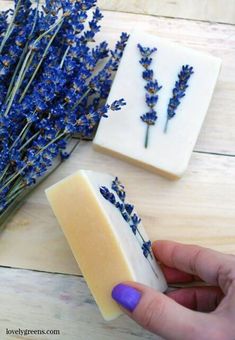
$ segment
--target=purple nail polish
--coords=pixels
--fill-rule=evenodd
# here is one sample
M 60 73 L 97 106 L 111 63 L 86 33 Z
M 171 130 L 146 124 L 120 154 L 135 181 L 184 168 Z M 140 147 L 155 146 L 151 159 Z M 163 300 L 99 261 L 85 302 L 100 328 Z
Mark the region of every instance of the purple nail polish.
M 113 288 L 112 293 L 112 298 L 118 303 L 125 308 L 131 312 L 135 309 L 139 302 L 141 297 L 141 293 L 139 291 L 132 287 L 123 284 L 119 284 Z

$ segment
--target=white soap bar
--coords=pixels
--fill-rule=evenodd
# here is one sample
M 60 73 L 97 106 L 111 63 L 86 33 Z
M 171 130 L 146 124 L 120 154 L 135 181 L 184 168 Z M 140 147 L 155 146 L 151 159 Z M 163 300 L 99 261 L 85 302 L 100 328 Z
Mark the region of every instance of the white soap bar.
M 217 58 L 170 42 L 154 35 L 135 31 L 131 35 L 117 73 L 107 103 L 111 103 L 116 99 L 125 98 L 127 105 L 120 111 L 116 113 L 110 113 L 108 119 L 102 119 L 93 144 L 97 149 L 134 162 L 148 169 L 156 171 L 169 177 L 176 178 L 181 177 L 187 168 L 190 158 L 210 103 L 221 65 L 221 60 Z M 144 144 L 146 128 L 146 124 L 139 117 L 148 111 L 145 100 L 146 91 L 143 87 L 147 84 L 142 77 L 143 67 L 139 63 L 141 56 L 136 44 L 140 44 L 145 47 L 157 48 L 157 52 L 152 55 L 153 61 L 150 67 L 154 72 L 154 77 L 163 88 L 158 92 L 159 98 L 156 108 L 158 119 L 155 126 L 150 127 L 149 144 L 146 149 Z M 180 71 L 183 65 L 189 65 L 193 67 L 194 73 L 189 80 L 185 97 L 181 99 L 181 103 L 177 108 L 175 117 L 169 121 L 167 133 L 164 132 L 167 116 L 167 108 Z
M 56 184 L 46 191 L 48 199 L 70 245 L 76 259 L 91 291 L 100 309 L 103 316 L 106 320 L 112 320 L 122 313 L 118 305 L 113 300 L 111 296 L 112 288 L 117 284 L 127 280 L 136 281 L 147 285 L 161 291 L 165 291 L 167 287 L 164 277 L 149 247 L 142 249 L 143 245 L 148 242 L 148 238 L 142 225 L 133 222 L 132 218 L 136 212 L 133 210 L 128 213 L 128 207 L 122 210 L 116 206 L 123 203 L 121 196 L 111 186 L 117 182 L 113 176 L 105 174 L 81 170 Z M 109 201 L 103 192 L 113 194 L 112 199 L 115 199 L 115 205 Z M 133 231 L 133 225 L 138 226 L 138 230 Z M 131 216 L 131 221 L 125 220 Z M 128 217 L 125 219 L 122 214 Z M 118 185 L 123 192 L 122 188 Z

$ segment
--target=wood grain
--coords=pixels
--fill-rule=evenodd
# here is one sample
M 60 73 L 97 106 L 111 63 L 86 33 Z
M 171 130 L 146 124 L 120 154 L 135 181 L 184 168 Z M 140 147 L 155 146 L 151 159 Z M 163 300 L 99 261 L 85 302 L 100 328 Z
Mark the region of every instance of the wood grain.
M 102 9 L 117 11 L 134 13 L 169 17 L 190 19 L 233 24 L 235 23 L 235 4 L 233 0 L 181 0 L 133 0 L 98 0 Z
M 6 340 L 18 339 L 57 340 L 111 340 L 119 340 L 156 339 L 156 337 L 144 330 L 127 317 L 123 316 L 111 322 L 105 322 L 102 318 L 94 301 L 88 290 L 86 284 L 82 278 L 74 276 L 34 272 L 23 270 L 0 268 L 0 299 L 1 303 L 0 314 L 0 338 Z M 18 336 L 6 335 L 6 328 L 9 330 L 27 329 L 44 330 L 59 330 L 61 335 L 38 335 Z
M 222 23 L 235 24 L 235 5 L 234 0 L 180 0 L 131 0 L 98 0 L 98 4 L 101 9 L 112 11 L 127 12 L 132 13 L 167 17 L 191 19 L 192 20 L 199 20 Z M 11 0 L 1 0 L 0 8 L 5 8 L 6 5 L 12 5 L 13 1 Z

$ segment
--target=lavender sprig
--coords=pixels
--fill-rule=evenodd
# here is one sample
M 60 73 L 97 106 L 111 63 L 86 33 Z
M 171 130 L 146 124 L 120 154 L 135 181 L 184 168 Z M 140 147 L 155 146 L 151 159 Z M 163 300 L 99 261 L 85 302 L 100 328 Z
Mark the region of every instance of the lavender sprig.
M 145 99 L 147 105 L 149 109 L 149 111 L 140 117 L 143 122 L 147 124 L 145 139 L 145 148 L 148 148 L 150 126 L 154 126 L 158 118 L 156 110 L 154 109 L 157 104 L 158 100 L 158 93 L 162 88 L 162 86 L 159 86 L 158 81 L 154 79 L 154 72 L 150 68 L 152 61 L 151 55 L 157 51 L 156 47 L 152 49 L 147 47 L 142 47 L 139 43 L 137 46 L 139 50 L 142 57 L 140 63 L 145 69 L 142 75 L 143 79 L 147 82 L 145 89 L 147 91 Z
M 194 72 L 192 67 L 188 65 L 183 65 L 181 70 L 179 74 L 178 75 L 178 81 L 176 81 L 175 86 L 173 90 L 173 97 L 170 99 L 167 111 L 167 118 L 164 130 L 165 133 L 167 133 L 168 126 L 169 120 L 170 120 L 176 115 L 176 111 L 181 102 L 181 99 L 186 95 L 185 93 L 188 87 L 189 87 L 188 82 L 191 76 Z
M 42 179 L 47 175 L 58 159 L 65 160 L 71 155 L 65 151 L 69 149 L 71 141 L 75 135 L 78 140 L 89 140 L 93 138 L 101 117 L 107 117 L 108 110 L 117 111 L 125 104 L 124 99 L 114 101 L 111 105 L 105 104 L 111 87 L 113 74 L 117 69 L 128 39 L 128 35 L 123 33 L 114 50 L 110 50 L 107 43 L 94 44 L 96 35 L 100 29 L 99 23 L 102 18 L 102 14 L 96 5 L 96 0 L 60 0 L 54 1 L 46 0 L 41 9 L 29 0 L 15 0 L 15 10 L 0 13 L 0 44 L 1 48 L 0 59 L 0 225 L 2 221 L 1 217 L 10 212 L 16 202 L 34 187 Z M 94 9 L 87 30 L 85 30 L 85 23 L 88 17 L 88 11 Z M 101 67 L 101 71 L 97 71 L 96 66 Z M 9 15 L 13 15 L 9 21 Z
M 138 234 L 142 241 L 141 247 L 143 254 L 147 259 L 149 255 L 152 259 L 151 245 L 151 241 L 146 241 L 143 237 L 138 227 L 141 221 L 141 220 L 134 211 L 134 206 L 130 204 L 125 201 L 126 195 L 125 189 L 117 177 L 112 182 L 111 187 L 113 192 L 108 189 L 106 186 L 100 187 L 100 192 L 104 198 L 117 208 L 120 212 L 125 221 L 128 223 L 134 235 Z M 120 201 L 117 200 L 114 193 L 117 195 Z

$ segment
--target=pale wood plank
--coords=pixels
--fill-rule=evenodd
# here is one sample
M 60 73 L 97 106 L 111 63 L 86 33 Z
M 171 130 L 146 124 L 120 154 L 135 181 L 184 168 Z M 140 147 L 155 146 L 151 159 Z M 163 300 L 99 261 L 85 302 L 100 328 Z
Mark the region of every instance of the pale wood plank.
M 144 330 L 127 317 L 123 316 L 111 322 L 105 322 L 102 318 L 100 313 L 83 279 L 79 277 L 35 272 L 23 270 L 0 268 L 0 299 L 1 303 L 0 314 L 0 329 L 1 339 L 10 340 L 14 339 L 61 340 L 67 339 L 72 340 L 91 340 L 95 339 L 100 340 L 119 340 L 156 339 L 156 337 Z M 20 329 L 24 330 L 27 329 L 59 330 L 61 335 L 42 335 L 14 336 L 5 334 L 6 328 L 15 330 Z
M 198 1 L 190 0 L 174 0 L 176 1 L 168 0 L 120 0 L 99 0 L 100 5 L 102 9 L 110 10 L 134 13 L 161 16 L 191 19 L 195 20 L 199 20 L 217 22 L 228 23 L 235 24 L 235 4 L 233 0 L 196 0 Z
M 199 20 L 222 23 L 235 24 L 235 5 L 233 0 L 196 0 L 198 1 L 190 0 L 173 0 L 175 1 L 167 0 L 127 0 L 98 0 L 98 4 L 101 8 L 101 9 L 113 11 L 126 12 L 138 14 L 145 14 L 149 15 L 188 19 L 195 20 Z M 12 0 L 1 0 L 0 9 L 6 5 L 12 4 Z
M 234 174 L 235 158 L 194 153 L 186 176 L 178 182 L 172 182 L 126 163 L 94 151 L 89 144 L 84 143 L 71 158 L 38 189 L 16 215 L 0 237 L 0 264 L 10 266 L 27 268 L 66 273 L 80 273 L 63 235 L 45 198 L 44 189 L 80 168 L 108 172 L 119 176 L 126 186 L 130 201 L 134 203 L 152 240 L 157 239 L 169 239 L 189 243 L 195 243 L 229 253 L 235 254 L 235 178 Z

